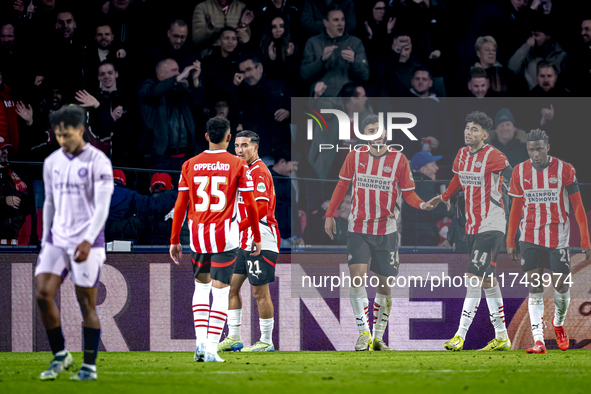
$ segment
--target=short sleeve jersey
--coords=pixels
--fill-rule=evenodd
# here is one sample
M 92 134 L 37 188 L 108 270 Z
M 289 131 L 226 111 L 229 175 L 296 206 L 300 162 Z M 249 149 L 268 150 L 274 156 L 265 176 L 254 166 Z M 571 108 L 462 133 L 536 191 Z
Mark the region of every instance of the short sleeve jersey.
M 514 167 L 509 190 L 509 195 L 513 197 L 524 197 L 524 219 L 521 223 L 520 227 L 521 233 L 519 240 L 554 249 L 561 249 L 569 246 L 570 227 L 569 216 L 569 202 L 568 195 L 579 191 L 574 167 L 570 164 L 553 157 L 549 157 L 549 165 L 541 171 L 536 170 L 530 159 Z
M 58 149 L 45 159 L 43 169 L 43 175 L 45 194 L 45 198 L 53 201 L 55 211 L 47 242 L 67 250 L 73 250 L 84 241 L 84 237 L 89 227 L 96 208 L 94 199 L 96 191 L 102 191 L 112 194 L 114 189 L 112 164 L 105 154 L 91 145 L 87 143 L 76 156 L 67 153 L 62 149 Z M 104 228 L 94 241 L 92 247 L 105 247 Z
M 339 177 L 344 180 L 353 182 L 353 189 L 351 211 L 349 218 L 348 231 L 365 234 L 382 235 L 389 234 L 397 231 L 396 220 L 401 209 L 396 205 L 398 194 L 397 185 L 402 192 L 414 190 L 415 185 L 407 158 L 401 152 L 395 151 L 377 157 L 366 151 L 353 151 L 348 154 L 340 172 Z
M 506 227 L 506 220 L 502 197 L 502 189 L 503 177 L 501 173 L 509 164 L 505 155 L 491 145 L 486 144 L 479 150 L 472 154 L 467 146 L 459 150 L 453 164 L 453 172 L 458 175 L 465 196 L 466 234 L 476 234 L 488 231 L 500 231 L 505 233 Z
M 191 242 L 191 249 L 196 253 L 220 253 L 232 250 L 239 246 L 239 232 L 237 219 L 238 207 L 238 191 L 253 191 L 253 181 L 245 161 L 223 150 L 208 150 L 190 159 L 183 164 L 179 184 L 179 193 L 189 193 L 189 207 L 188 220 Z

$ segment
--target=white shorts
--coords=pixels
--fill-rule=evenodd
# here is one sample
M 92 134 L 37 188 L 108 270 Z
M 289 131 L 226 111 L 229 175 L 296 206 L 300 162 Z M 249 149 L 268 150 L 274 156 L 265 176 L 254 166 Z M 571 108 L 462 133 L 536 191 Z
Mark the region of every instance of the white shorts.
M 71 270 L 71 280 L 76 286 L 90 288 L 98 286 L 99 281 L 100 271 L 106 259 L 106 252 L 104 248 L 91 248 L 88 257 L 84 262 L 78 263 L 74 261 L 73 251 L 69 254 L 67 250 L 55 246 L 52 244 L 46 243 L 39 254 L 35 271 L 35 276 L 44 273 L 48 273 L 61 276 L 63 281 Z

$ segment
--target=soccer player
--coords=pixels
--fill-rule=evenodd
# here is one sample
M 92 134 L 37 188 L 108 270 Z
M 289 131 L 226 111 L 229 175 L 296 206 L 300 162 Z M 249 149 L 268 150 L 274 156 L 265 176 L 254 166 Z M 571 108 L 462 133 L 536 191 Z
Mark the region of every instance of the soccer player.
M 43 209 L 43 223 L 42 246 L 35 272 L 35 294 L 42 321 L 44 325 L 54 357 L 49 368 L 40 375 L 40 380 L 55 380 L 60 372 L 72 366 L 73 358 L 66 348 L 60 320 L 60 313 L 55 302 L 55 295 L 63 280 L 70 270 L 83 319 L 84 351 L 84 361 L 78 373 L 70 378 L 77 380 L 97 380 L 97 375 L 95 363 L 100 339 L 100 322 L 96 311 L 96 307 L 100 270 L 106 259 L 104 228 L 114 187 L 111 162 L 101 151 L 83 141 L 86 113 L 83 108 L 73 105 L 63 107 L 51 115 L 50 120 L 57 140 L 61 148 L 46 158 L 43 168 L 45 199 Z
M 240 248 L 231 282 L 228 317 L 229 334 L 218 346 L 219 351 L 234 351 L 242 349 L 242 352 L 274 352 L 272 337 L 274 322 L 273 315 L 274 309 L 268 285 L 275 280 L 275 266 L 279 248 L 280 237 L 277 222 L 274 215 L 276 199 L 272 177 L 267 167 L 258 156 L 259 137 L 254 131 L 243 131 L 236 134 L 235 145 L 236 155 L 247 162 L 249 170 L 254 182 L 254 197 L 257 205 L 262 243 L 261 253 L 256 259 L 249 256 L 252 240 L 252 232 L 250 228 L 244 203 L 239 192 L 240 242 Z M 261 338 L 253 345 L 244 349 L 240 334 L 242 300 L 240 296 L 240 289 L 247 277 L 249 281 L 258 307 Z
M 495 337 L 481 350 L 488 351 L 510 350 L 511 344 L 507 334 L 502 296 L 500 288 L 494 276 L 497 258 L 506 229 L 506 218 L 502 200 L 504 183 L 510 180 L 512 168 L 504 155 L 494 147 L 484 143 L 493 127 L 493 120 L 483 112 L 473 111 L 466 118 L 466 126 L 464 132 L 466 146 L 460 149 L 454 161 L 452 170 L 455 174 L 448 188 L 439 198 L 449 206 L 449 199 L 462 188 L 466 197 L 465 211 L 466 215 L 466 230 L 470 261 L 467 269 L 466 280 L 467 291 L 459 326 L 455 336 L 444 344 L 445 350 L 462 351 L 466 335 L 475 315 L 481 300 L 481 288 L 484 289 L 491 321 L 495 330 Z
M 369 115 L 362 121 L 361 128 L 363 134 L 376 136 L 373 140 L 367 141 L 368 145 L 363 149 L 351 151 L 346 158 L 339 175 L 340 179 L 333 193 L 325 218 L 325 232 L 333 239 L 336 229 L 334 215 L 348 190 L 349 184 L 353 182 L 352 203 L 348 229 L 349 233 L 347 245 L 349 270 L 352 277 L 352 286 L 350 290 L 350 299 L 360 335 L 355 346 L 356 351 L 374 350 L 379 351 L 391 350 L 382 339 L 386 328 L 392 305 L 391 290 L 387 282 L 388 277 L 397 275 L 399 266 L 397 225 L 396 220 L 400 210 L 396 203 L 398 195 L 397 186 L 401 188 L 405 200 L 412 206 L 418 209 L 429 210 L 433 209 L 432 205 L 421 200 L 414 191 L 415 186 L 407 158 L 400 151 L 390 151 L 386 143 L 386 130 L 379 134 L 379 119 L 377 115 Z M 371 269 L 379 280 L 374 306 L 373 341 L 369 326 L 368 315 L 369 302 L 363 278 L 367 273 L 368 263 L 371 257 Z
M 543 322 L 544 308 L 543 293 L 544 289 L 542 276 L 546 267 L 552 271 L 552 283 L 554 288 L 555 314 L 552 322 L 558 346 L 563 352 L 569 348 L 569 340 L 563 326 L 570 300 L 569 280 L 570 268 L 569 239 L 570 232 L 568 195 L 572 204 L 581 234 L 581 246 L 588 261 L 591 257 L 591 248 L 587 220 L 573 166 L 547 154 L 550 150 L 549 139 L 544 131 L 536 129 L 527 134 L 527 149 L 530 160 L 520 163 L 514 168 L 510 186 L 509 195 L 513 197 L 507 237 L 507 251 L 515 261 L 519 261 L 514 239 L 523 214 L 520 239 L 521 263 L 522 270 L 526 272 L 529 291 L 528 307 L 532 332 L 535 344 L 526 353 L 546 353 L 543 332 Z
M 253 194 L 254 182 L 246 162 L 226 151 L 231 138 L 229 121 L 222 117 L 214 117 L 206 123 L 206 138 L 209 143 L 209 149 L 185 162 L 182 167 L 173 219 L 170 252 L 171 258 L 177 265 L 182 254 L 182 247 L 180 243 L 180 232 L 189 204 L 188 223 L 191 235 L 191 256 L 195 281 L 195 288 L 192 302 L 196 339 L 195 361 L 204 362 L 224 362 L 217 352 L 220 337 L 228 314 L 230 283 L 239 246 L 239 225 L 237 220 L 238 204 L 238 190 L 243 198 L 256 249 L 251 255 L 259 256 L 261 248 L 261 237 L 258 223 L 259 219 Z M 210 291 L 214 297 L 210 307 Z

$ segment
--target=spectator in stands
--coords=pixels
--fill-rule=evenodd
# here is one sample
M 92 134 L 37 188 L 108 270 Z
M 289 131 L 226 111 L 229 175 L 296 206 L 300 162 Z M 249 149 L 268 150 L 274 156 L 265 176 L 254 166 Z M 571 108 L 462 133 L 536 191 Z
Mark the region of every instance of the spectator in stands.
M 127 55 L 133 56 L 132 52 L 138 53 L 142 51 L 147 43 L 153 41 L 145 38 L 150 34 L 150 29 L 147 25 L 147 18 L 144 13 L 146 5 L 144 1 L 118 0 L 110 0 L 108 3 L 100 2 L 101 9 L 94 12 L 94 16 L 98 21 L 93 22 L 94 26 L 104 22 L 100 22 L 100 20 L 106 20 L 106 23 L 111 27 L 116 45 L 120 45 L 128 51 Z M 156 22 L 150 19 L 150 24 Z
M 413 51 L 413 46 L 411 38 L 407 35 L 399 35 L 394 38 L 391 47 L 391 49 L 385 57 L 383 68 L 383 79 L 379 76 L 375 76 L 378 86 L 376 89 L 379 93 L 381 97 L 405 97 L 409 95 L 409 91 L 412 87 L 411 81 L 417 68 L 421 67 L 423 62 L 420 61 L 418 56 Z
M 300 17 L 302 8 L 300 0 L 263 0 L 262 3 L 255 12 L 256 17 L 250 28 L 254 28 L 253 36 L 259 37 L 263 35 L 261 33 L 267 24 L 271 22 L 277 15 L 281 15 L 284 20 L 285 24 L 290 26 L 291 31 L 298 43 L 302 35 L 300 23 Z
M 41 0 L 38 2 L 33 3 L 33 8 L 23 6 L 23 14 L 25 23 L 23 26 L 23 31 L 26 35 L 25 40 L 28 43 L 34 43 L 40 37 L 39 34 L 48 34 L 55 29 L 57 15 L 59 8 L 55 5 L 59 4 L 61 8 L 62 0 Z M 43 45 L 44 40 L 41 42 L 37 42 L 36 45 Z
M 411 96 L 414 96 L 424 98 L 435 98 L 436 94 L 429 91 L 433 85 L 432 75 L 429 69 L 425 67 L 419 67 L 414 70 L 413 75 L 411 79 L 411 85 L 410 92 Z
M 29 200 L 27 190 L 27 186 L 15 172 L 10 168 L 8 158 L 10 143 L 0 141 L 0 240 L 13 240 L 18 238 L 19 233 L 28 213 L 29 205 Z
M 421 211 L 413 208 L 403 201 L 402 210 L 402 245 L 438 246 L 440 237 L 437 222 L 447 216 L 447 208 L 442 205 L 430 211 Z M 430 152 L 422 151 L 417 153 L 412 157 L 411 164 L 412 175 L 415 181 L 415 190 L 418 196 L 427 201 L 437 196 L 438 194 L 435 182 L 438 169 L 436 162 L 442 158 L 442 156 L 433 156 Z
M 222 30 L 226 27 L 230 27 L 237 30 L 238 38 L 244 43 L 248 42 L 251 34 L 249 25 L 254 19 L 254 13 L 247 9 L 246 5 L 242 2 L 238 0 L 206 0 L 196 6 L 193 14 L 192 25 L 192 42 L 201 49 L 211 46 L 217 39 Z
M 4 74 L 3 79 L 6 84 L 18 90 L 22 86 L 24 85 L 24 78 L 27 76 L 26 71 L 28 65 L 25 59 L 25 52 L 20 44 L 20 37 L 18 41 L 15 38 L 15 28 L 13 24 L 9 23 L 0 26 L 0 62 Z
M 143 131 L 139 149 L 144 153 L 146 159 L 145 164 L 148 168 L 177 170 L 181 168 L 183 162 L 197 153 L 199 148 L 195 124 L 191 108 L 192 102 L 195 98 L 194 91 L 190 90 L 187 77 L 196 82 L 197 89 L 201 89 L 199 82 L 201 67 L 200 63 L 196 61 L 181 72 L 175 60 L 171 59 L 165 59 L 156 64 L 156 79 L 150 78 L 143 81 L 138 88 L 138 95 L 140 102 L 140 113 Z
M 301 16 L 301 26 L 306 37 L 309 37 L 321 34 L 325 31 L 325 23 L 327 12 L 335 6 L 342 10 L 346 28 L 346 32 L 351 35 L 356 33 L 357 20 L 355 11 L 354 0 L 304 0 Z
M 488 75 L 486 71 L 479 67 L 471 67 L 468 78 L 467 87 L 469 93 L 467 97 L 472 97 L 481 98 L 494 96 L 494 93 L 490 89 L 490 80 Z
M 146 212 L 151 211 L 149 203 L 149 196 L 142 195 L 126 187 L 126 177 L 124 172 L 119 169 L 113 169 L 113 176 L 115 187 L 111 198 L 109 214 L 105 227 L 105 234 L 107 241 L 118 239 L 124 239 L 137 240 L 143 230 L 141 221 L 138 217 L 138 212 Z
M 310 82 L 312 90 L 318 81 L 324 82 L 327 86 L 325 96 L 335 97 L 345 83 L 355 81 L 359 82 L 369 80 L 369 67 L 362 42 L 356 37 L 349 35 L 345 30 L 345 15 L 343 10 L 337 6 L 333 6 L 325 13 L 323 22 L 325 30 L 307 41 L 304 51 L 301 67 L 301 75 L 303 79 Z
M 174 207 L 177 196 L 177 192 L 172 186 L 170 174 L 164 173 L 155 173 L 151 179 L 149 203 L 153 209 L 153 213 L 140 212 L 139 217 L 142 223 L 143 231 L 140 236 L 139 240 L 139 244 L 168 245 L 170 242 L 170 236 L 172 228 L 172 222 L 174 211 Z
M 497 43 L 493 36 L 481 36 L 476 41 L 475 46 L 476 54 L 479 60 L 473 66 L 485 69 L 489 78 L 491 91 L 495 92 L 495 95 L 506 96 L 516 87 L 510 85 L 515 85 L 515 76 L 512 71 L 502 65 L 497 59 Z
M 251 130 L 257 133 L 261 138 L 259 152 L 261 156 L 272 155 L 279 147 L 289 146 L 291 141 L 290 134 L 290 95 L 285 85 L 282 81 L 267 78 L 264 74 L 264 69 L 261 59 L 256 55 L 250 54 L 241 58 L 238 65 L 240 71 L 234 75 L 235 94 L 231 96 L 236 100 L 235 107 L 239 109 L 238 120 L 244 130 Z
M 540 61 L 537 65 L 537 85 L 530 91 L 530 96 L 537 97 L 566 97 L 571 96 L 571 92 L 567 89 L 564 86 L 558 78 L 558 69 L 554 63 L 547 61 Z
M 283 150 L 276 155 L 274 165 L 269 169 L 273 178 L 276 197 L 276 201 L 275 216 L 279 226 L 279 230 L 282 240 L 282 245 L 290 245 L 292 233 L 292 229 L 291 225 L 292 221 L 291 202 L 296 200 L 294 199 L 290 176 L 292 171 L 297 171 L 298 167 L 298 161 L 292 160 L 290 151 Z
M 3 82 L 3 69 L 0 63 L 0 143 L 9 144 L 13 152 L 18 152 L 19 140 L 19 133 L 17 121 L 16 105 L 11 96 L 11 89 Z
M 537 85 L 537 65 L 540 61 L 545 60 L 551 62 L 556 68 L 558 75 L 564 67 L 567 55 L 560 44 L 554 38 L 553 40 L 551 25 L 547 18 L 540 18 L 535 24 L 532 30 L 532 35 L 513 55 L 509 60 L 508 66 L 515 74 L 524 76 L 530 91 Z
M 495 123 L 496 127 L 494 135 L 490 139 L 490 144 L 501 151 L 507 158 L 512 167 L 515 167 L 516 165 L 529 159 L 525 142 L 519 139 L 519 134 L 523 138 L 527 139 L 525 131 L 516 129 L 515 125 L 515 121 L 513 116 L 509 109 L 503 108 L 495 115 Z
M 591 15 L 585 17 L 581 23 L 581 39 L 569 53 L 566 70 L 568 70 L 567 76 L 569 89 L 580 96 L 588 96 L 589 91 L 591 91 Z
M 108 61 L 114 65 L 117 63 L 119 71 L 123 66 L 123 59 L 126 58 L 127 52 L 116 43 L 114 45 L 114 38 L 111 27 L 107 24 L 101 24 L 96 27 L 93 44 L 89 45 L 86 49 L 84 57 L 84 71 L 86 82 L 86 90 L 93 92 L 99 88 L 99 81 L 97 78 L 97 71 L 100 64 L 105 61 Z
M 145 66 L 153 73 L 156 63 L 163 59 L 170 58 L 175 60 L 181 70 L 195 62 L 193 61 L 199 60 L 199 56 L 197 52 L 197 48 L 193 45 L 191 40 L 187 40 L 189 32 L 189 28 L 186 22 L 181 19 L 177 19 L 171 23 L 167 33 L 167 38 L 158 46 L 149 50 L 146 57 Z M 146 77 L 152 77 L 151 74 Z
M 221 100 L 225 100 L 230 97 L 230 93 L 233 89 L 233 79 L 235 74 L 238 70 L 237 62 L 241 55 L 242 48 L 239 46 L 236 29 L 229 27 L 225 27 L 220 34 L 220 46 L 214 47 L 211 54 L 203 58 L 203 79 L 207 96 L 207 101 L 210 106 Z
M 293 39 L 287 17 L 284 15 L 278 15 L 270 20 L 263 31 L 260 43 L 260 49 L 263 57 L 266 76 L 273 79 L 277 79 L 289 84 L 293 93 L 300 85 L 298 79 L 291 76 L 295 75 L 299 75 L 300 60 L 298 54 L 298 49 Z

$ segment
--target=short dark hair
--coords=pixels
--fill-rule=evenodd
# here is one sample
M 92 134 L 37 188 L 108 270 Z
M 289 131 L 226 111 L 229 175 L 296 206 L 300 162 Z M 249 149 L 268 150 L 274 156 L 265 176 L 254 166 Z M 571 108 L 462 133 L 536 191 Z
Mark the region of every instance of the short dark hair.
M 74 21 L 76 21 L 76 12 L 74 12 L 71 8 L 65 7 L 60 7 L 62 8 L 58 8 L 56 13 L 54 14 L 56 19 L 55 19 L 57 23 L 57 16 L 62 13 L 69 13 L 71 14 Z
M 169 30 L 171 30 L 174 25 L 178 25 L 180 27 L 186 27 L 188 26 L 186 22 L 184 20 L 180 19 L 175 19 L 170 25 L 170 26 Z
M 254 53 L 248 53 L 240 57 L 240 61 L 239 59 L 238 64 L 239 65 L 249 60 L 251 60 L 255 65 L 258 64 L 262 64 L 262 61 L 260 56 Z
M 250 138 L 250 142 L 259 145 L 260 139 L 259 135 L 253 131 L 249 130 L 245 130 L 236 134 L 236 138 L 242 137 L 246 138 Z
M 527 135 L 527 141 L 538 141 L 543 140 L 546 144 L 549 142 L 549 138 L 545 131 L 544 131 L 540 129 L 532 129 Z
M 539 62 L 538 63 L 536 67 L 536 75 L 539 74 L 540 70 L 543 68 L 552 68 L 557 76 L 559 72 L 557 66 L 553 63 L 549 61 L 545 60 L 543 60 Z
M 430 80 L 431 79 L 433 79 L 433 76 L 431 71 L 428 67 L 421 65 L 420 65 L 413 70 L 412 74 L 412 78 L 414 78 L 415 74 L 420 71 L 428 72 Z
M 101 67 L 105 65 L 111 65 L 115 71 L 117 71 L 117 67 L 113 61 L 106 59 L 99 63 L 97 70 Z
M 221 36 L 224 32 L 228 31 L 235 32 L 233 33 L 237 34 L 237 30 L 234 28 L 230 26 L 225 26 L 224 29 L 223 27 L 219 33 L 219 37 L 221 37 Z
M 480 67 L 471 67 L 468 75 L 467 82 L 469 82 L 473 79 L 478 78 L 484 78 L 489 79 L 489 77 L 485 69 L 484 69 Z
M 323 15 L 323 19 L 328 21 L 329 19 L 329 14 L 334 11 L 342 11 L 344 16 L 344 11 L 340 5 L 338 4 L 333 4 L 333 5 L 327 8 Z
M 479 111 L 473 111 L 466 116 L 465 123 L 470 123 L 471 122 L 480 125 L 480 127 L 490 133 L 491 130 L 493 130 L 493 119 L 483 112 Z
M 223 138 L 230 127 L 230 122 L 225 117 L 219 116 L 215 116 L 207 121 L 206 126 L 206 131 L 209 136 L 209 142 L 216 144 L 222 142 Z
M 65 105 L 55 112 L 50 115 L 50 123 L 53 130 L 58 127 L 66 128 L 71 127 L 75 128 L 84 127 L 86 122 L 86 110 L 80 106 L 73 104 Z
M 363 119 L 360 126 L 360 131 L 363 135 L 365 129 L 367 126 L 372 124 L 379 123 L 379 116 L 374 114 L 370 114 Z
M 349 82 L 344 85 L 343 86 L 337 96 L 343 98 L 358 97 L 357 88 L 359 87 L 363 87 L 363 85 L 359 83 L 353 82 Z

